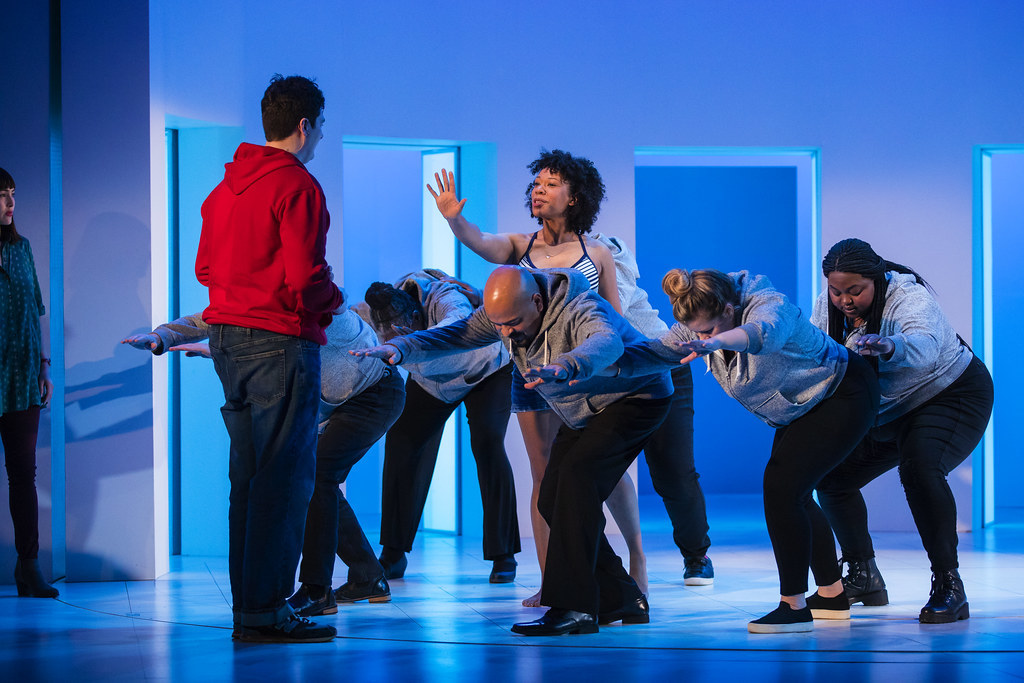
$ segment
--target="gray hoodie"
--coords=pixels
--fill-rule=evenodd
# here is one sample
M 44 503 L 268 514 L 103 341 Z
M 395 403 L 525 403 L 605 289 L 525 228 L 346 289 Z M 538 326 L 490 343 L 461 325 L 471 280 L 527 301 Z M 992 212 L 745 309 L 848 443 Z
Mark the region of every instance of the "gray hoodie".
M 877 424 L 884 424 L 906 414 L 935 396 L 954 382 L 970 364 L 974 354 L 961 341 L 932 294 L 911 275 L 893 271 L 886 274 L 888 283 L 879 334 L 892 340 L 896 349 L 888 360 L 878 359 L 878 376 L 881 393 L 881 400 Z M 823 291 L 816 301 L 811 321 L 827 333 L 828 317 L 828 293 Z M 866 333 L 863 326 L 852 331 L 844 342 L 849 349 L 856 349 L 856 341 Z
M 648 293 L 636 284 L 640 276 L 636 259 L 625 244 L 617 237 L 591 233 L 591 237 L 607 247 L 611 252 L 615 264 L 617 285 L 623 315 L 632 326 L 649 338 L 657 338 L 668 332 L 669 326 L 659 317 L 657 309 L 653 309 L 648 299 Z
M 336 315 L 326 330 L 327 344 L 321 348 L 321 401 L 318 420 L 323 423 L 333 410 L 349 399 L 381 380 L 390 369 L 379 359 L 353 356 L 348 351 L 376 345 L 378 340 L 372 328 L 350 309 Z M 204 340 L 208 335 L 209 325 L 202 320 L 201 312 L 183 317 L 158 327 L 153 332 L 161 339 L 161 345 L 152 352 L 158 356 L 174 345 Z
M 724 390 L 748 410 L 773 427 L 785 426 L 803 415 L 833 393 L 845 374 L 848 358 L 847 351 L 808 322 L 799 308 L 788 301 L 787 297 L 773 288 L 767 277 L 740 272 L 730 273 L 740 293 L 737 324 L 748 334 L 749 345 L 746 351 L 735 353 L 717 351 L 705 356 L 705 361 Z M 679 364 L 680 357 L 676 342 L 697 340 L 697 335 L 678 322 L 662 338 L 628 346 L 619 364 L 622 374 L 638 374 Z
M 509 362 L 509 354 L 500 342 L 496 341 L 481 348 L 455 355 L 424 357 L 414 361 L 403 356 L 402 366 L 418 384 L 431 395 L 445 403 L 458 403 L 478 384 Z M 473 313 L 473 306 L 456 285 L 438 279 L 445 274 L 439 270 L 427 269 L 408 274 L 399 279 L 394 286 L 407 292 L 424 307 L 427 319 L 426 324 L 428 329 L 445 326 L 467 317 Z
M 488 345 L 500 339 L 509 345 L 513 360 L 521 372 L 548 364 L 559 364 L 568 371 L 566 381 L 543 383 L 537 388 L 550 406 L 568 426 L 577 429 L 584 427 L 590 418 L 614 402 L 627 397 L 662 398 L 673 394 L 668 369 L 642 377 L 609 377 L 594 374 L 615 363 L 625 345 L 645 339 L 596 292 L 591 291 L 586 277 L 574 269 L 529 270 L 536 281 L 545 302 L 538 334 L 525 346 L 512 345 L 510 338 L 502 338 L 481 307 L 468 318 L 449 325 L 396 338 L 389 342 L 402 353 L 403 362 L 449 354 L 465 349 Z M 579 380 L 578 385 L 570 386 L 568 380 Z

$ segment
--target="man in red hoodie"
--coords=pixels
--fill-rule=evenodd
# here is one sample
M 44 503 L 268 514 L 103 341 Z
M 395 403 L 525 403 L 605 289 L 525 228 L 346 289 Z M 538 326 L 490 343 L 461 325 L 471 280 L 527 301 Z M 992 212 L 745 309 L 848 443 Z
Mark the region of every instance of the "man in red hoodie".
M 285 601 L 292 592 L 302 542 L 306 511 L 314 485 L 317 411 L 320 397 L 320 346 L 326 343 L 325 330 L 343 299 L 324 256 L 329 217 L 321 185 L 305 168 L 322 136 L 324 97 L 318 86 L 306 77 L 274 75 L 261 103 L 266 146 L 240 144 L 221 181 L 202 205 L 203 223 L 196 264 L 197 279 L 209 289 L 210 304 L 202 318 L 210 325 L 209 346 L 226 397 L 221 412 L 230 437 L 229 564 L 235 628 L 232 636 L 251 642 L 325 642 L 337 635 L 334 627 L 316 625 L 296 617 Z

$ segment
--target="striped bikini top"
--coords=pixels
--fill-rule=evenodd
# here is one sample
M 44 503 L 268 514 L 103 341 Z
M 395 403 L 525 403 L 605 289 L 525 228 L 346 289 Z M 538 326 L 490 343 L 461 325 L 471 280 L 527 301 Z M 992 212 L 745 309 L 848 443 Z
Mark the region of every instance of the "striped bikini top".
M 584 255 L 574 264 L 570 267 L 579 271 L 584 274 L 590 284 L 590 290 L 597 291 L 599 286 L 599 272 L 595 263 L 589 256 L 582 235 L 577 235 Z M 530 258 L 530 253 L 538 232 L 535 232 L 531 237 L 526 251 L 518 264 L 521 266 L 537 269 L 537 267 Z

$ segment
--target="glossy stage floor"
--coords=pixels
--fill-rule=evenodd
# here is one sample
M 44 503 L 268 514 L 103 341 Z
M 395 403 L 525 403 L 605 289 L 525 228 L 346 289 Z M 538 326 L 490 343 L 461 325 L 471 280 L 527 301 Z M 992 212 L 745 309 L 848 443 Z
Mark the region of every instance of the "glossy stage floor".
M 650 624 L 602 627 L 599 634 L 527 639 L 509 632 L 513 622 L 534 619 L 541 611 L 522 607 L 520 601 L 535 591 L 540 577 L 528 538 L 515 584 L 491 585 L 477 539 L 422 534 L 412 554 L 406 579 L 393 581 L 391 603 L 343 605 L 337 615 L 317 618 L 338 628 L 339 636 L 332 644 L 244 645 L 231 641 L 226 559 L 172 557 L 172 572 L 154 581 L 57 584 L 62 593 L 57 600 L 17 599 L 13 586 L 0 587 L 0 676 L 5 681 L 355 681 L 577 681 L 593 675 L 595 681 L 779 681 L 1024 681 L 1024 525 L 1005 525 L 961 537 L 961 567 L 971 606 L 971 619 L 951 625 L 920 625 L 916 618 L 930 585 L 927 562 L 914 533 L 877 533 L 878 563 L 887 581 L 891 605 L 875 608 L 855 607 L 849 622 L 816 622 L 812 634 L 748 635 L 746 623 L 777 605 L 777 577 L 757 499 L 749 497 L 717 497 L 709 499 L 716 580 L 711 587 L 684 587 L 681 567 L 660 502 L 643 498 L 643 514 L 652 607 Z M 344 581 L 344 567 L 337 567 L 335 586 Z

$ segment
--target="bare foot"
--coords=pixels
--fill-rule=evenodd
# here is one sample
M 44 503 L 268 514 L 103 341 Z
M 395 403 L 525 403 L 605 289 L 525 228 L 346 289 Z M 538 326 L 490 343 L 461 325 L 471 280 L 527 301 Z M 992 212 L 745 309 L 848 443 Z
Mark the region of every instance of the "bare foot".
M 629 573 L 637 585 L 640 590 L 644 595 L 648 595 L 648 579 L 646 567 L 646 556 L 642 553 L 637 554 L 630 554 L 629 567 Z
M 541 607 L 540 599 L 541 597 L 541 591 L 538 592 L 522 601 L 522 605 L 528 607 Z

